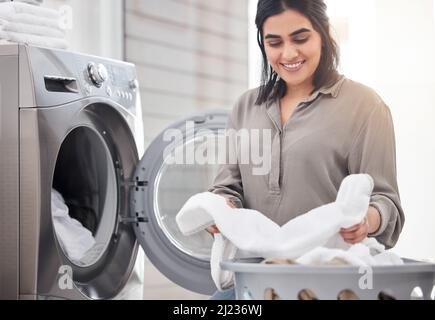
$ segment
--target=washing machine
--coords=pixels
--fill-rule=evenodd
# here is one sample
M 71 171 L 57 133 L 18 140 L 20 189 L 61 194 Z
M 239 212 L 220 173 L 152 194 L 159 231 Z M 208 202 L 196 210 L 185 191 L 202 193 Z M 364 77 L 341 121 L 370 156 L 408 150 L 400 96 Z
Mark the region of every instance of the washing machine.
M 173 161 L 181 154 L 190 152 L 204 154 L 204 145 L 210 144 L 205 137 L 220 136 L 227 123 L 227 113 L 215 112 L 188 117 L 168 127 L 143 151 L 143 142 L 140 94 L 135 66 L 128 63 L 65 51 L 22 45 L 0 45 L 0 179 L 1 183 L 0 208 L 0 299 L 113 299 L 129 284 L 138 250 L 143 250 L 155 267 L 173 282 L 189 290 L 203 294 L 211 294 L 215 289 L 210 273 L 210 253 L 213 237 L 206 232 L 190 237 L 183 236 L 176 226 L 175 215 L 190 195 L 206 190 L 211 184 L 219 165 L 215 162 Z M 81 260 L 71 259 L 61 242 L 53 221 L 51 195 L 54 189 L 62 195 L 71 217 L 92 233 L 95 243 Z

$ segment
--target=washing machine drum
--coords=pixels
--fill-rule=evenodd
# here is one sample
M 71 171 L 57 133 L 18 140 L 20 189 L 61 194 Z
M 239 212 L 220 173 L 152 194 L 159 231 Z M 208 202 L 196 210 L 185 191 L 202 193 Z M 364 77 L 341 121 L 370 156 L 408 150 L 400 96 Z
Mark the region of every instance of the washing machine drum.
M 211 294 L 215 289 L 210 273 L 210 251 L 214 238 L 207 232 L 188 237 L 182 235 L 175 222 L 175 216 L 188 198 L 197 193 L 205 191 L 211 186 L 219 165 L 215 150 L 227 124 L 227 113 L 214 113 L 184 120 L 174 124 L 153 141 L 140 161 L 132 161 L 135 148 L 133 137 L 127 134 L 128 130 L 123 131 L 113 126 L 114 119 L 101 120 L 101 116 L 95 117 L 95 126 L 80 126 L 71 131 L 64 140 L 58 154 L 53 180 L 52 199 L 52 217 L 58 244 L 64 258 L 73 269 L 74 285 L 86 296 L 92 298 L 113 298 L 123 288 L 131 272 L 139 243 L 152 263 L 168 278 L 186 289 L 203 294 Z M 198 160 L 197 155 L 203 156 Z
M 82 268 L 92 266 L 101 258 L 110 242 L 117 218 L 117 180 L 112 157 L 104 141 L 96 131 L 86 127 L 79 127 L 71 132 L 64 141 L 60 150 L 56 164 L 53 182 L 52 199 L 51 203 L 52 209 L 53 221 L 58 239 L 63 250 L 71 261 Z

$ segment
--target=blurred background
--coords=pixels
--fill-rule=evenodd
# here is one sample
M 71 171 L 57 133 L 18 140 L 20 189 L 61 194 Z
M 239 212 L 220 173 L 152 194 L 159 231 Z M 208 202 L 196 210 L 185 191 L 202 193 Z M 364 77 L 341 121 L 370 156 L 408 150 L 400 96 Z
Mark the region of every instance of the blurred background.
M 256 41 L 255 16 L 257 0 L 96 0 L 90 1 L 68 0 L 45 0 L 45 5 L 70 12 L 72 25 L 67 35 L 72 50 L 136 63 L 140 81 L 146 145 L 166 126 L 194 112 L 219 109 L 230 110 L 238 96 L 248 89 L 259 85 L 261 63 Z M 334 34 L 341 47 L 341 72 L 350 78 L 374 88 L 391 108 L 396 130 L 398 179 L 402 202 L 406 217 L 406 223 L 398 245 L 392 250 L 404 257 L 428 260 L 435 260 L 435 76 L 435 0 L 326 0 Z M 150 263 L 146 261 L 144 299 L 208 299 L 177 287 L 161 275 Z

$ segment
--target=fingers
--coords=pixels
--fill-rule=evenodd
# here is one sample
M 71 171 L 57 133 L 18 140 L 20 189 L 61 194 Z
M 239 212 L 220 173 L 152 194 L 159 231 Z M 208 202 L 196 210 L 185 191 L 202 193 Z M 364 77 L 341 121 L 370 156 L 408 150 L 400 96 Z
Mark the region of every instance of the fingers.
M 354 244 L 356 244 L 362 242 L 367 236 L 365 232 L 364 234 L 363 234 L 360 236 L 352 240 L 349 240 L 349 243 Z
M 209 227 L 206 230 L 211 233 L 213 234 L 220 233 L 220 230 L 214 225 Z
M 235 208 L 235 205 L 228 199 L 226 199 L 226 201 L 229 207 L 234 208 Z
M 341 231 L 341 232 L 346 233 L 350 233 L 354 232 L 360 228 L 361 226 L 361 224 L 357 224 L 359 225 L 356 225 L 346 229 L 342 228 Z
M 359 226 L 359 227 L 350 231 L 345 231 L 347 230 L 341 231 L 340 230 L 340 234 L 346 239 L 350 239 L 355 238 L 361 236 L 364 232 L 364 226 Z
M 362 241 L 367 237 L 369 229 L 368 223 L 366 219 L 363 219 L 365 220 L 361 223 L 357 225 L 347 229 L 343 229 L 339 232 L 345 241 L 346 242 L 352 244 L 360 243 Z
M 359 238 L 363 236 L 366 236 L 368 232 L 368 228 L 364 225 L 359 228 L 353 231 L 349 232 L 340 232 L 340 233 L 346 241 L 347 240 L 353 240 Z
M 363 233 L 355 234 L 356 233 L 349 235 L 344 235 L 342 234 L 344 241 L 350 244 L 356 244 L 362 242 L 367 236 L 367 235 L 364 231 Z
M 341 231 L 342 232 L 349 233 L 357 231 L 359 229 L 367 223 L 367 218 L 363 218 L 365 219 L 360 223 L 351 227 L 346 229 L 342 228 Z

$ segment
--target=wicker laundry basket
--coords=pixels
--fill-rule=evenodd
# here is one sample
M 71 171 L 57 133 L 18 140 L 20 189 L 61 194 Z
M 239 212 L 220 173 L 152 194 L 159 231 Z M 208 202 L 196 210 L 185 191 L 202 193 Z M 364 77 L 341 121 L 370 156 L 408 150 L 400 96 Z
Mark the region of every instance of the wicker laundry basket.
M 335 300 L 339 299 L 346 300 L 356 299 L 367 300 L 374 300 L 395 299 L 400 300 L 421 299 L 430 300 L 435 281 L 435 264 L 405 259 L 403 265 L 395 266 L 375 266 L 370 269 L 363 267 L 344 265 L 305 266 L 299 265 L 261 264 L 261 259 L 250 258 L 222 262 L 221 267 L 225 270 L 233 271 L 235 275 L 235 282 L 236 296 L 238 300 L 279 300 Z

